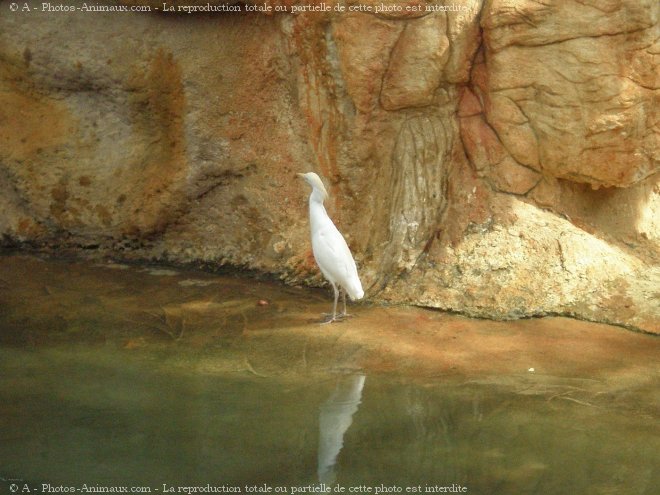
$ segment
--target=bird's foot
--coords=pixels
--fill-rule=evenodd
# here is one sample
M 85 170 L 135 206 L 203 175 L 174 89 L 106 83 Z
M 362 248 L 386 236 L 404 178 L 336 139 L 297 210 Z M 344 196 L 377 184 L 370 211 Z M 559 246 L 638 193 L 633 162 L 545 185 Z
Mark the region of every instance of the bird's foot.
M 352 314 L 351 314 L 344 312 L 338 315 L 337 314 L 337 318 L 341 319 L 354 317 L 356 315 Z
M 323 314 L 324 319 L 325 320 L 320 323 L 324 325 L 327 324 L 334 322 L 340 322 L 343 320 L 343 316 L 339 314 L 335 314 L 335 315 L 327 313 Z

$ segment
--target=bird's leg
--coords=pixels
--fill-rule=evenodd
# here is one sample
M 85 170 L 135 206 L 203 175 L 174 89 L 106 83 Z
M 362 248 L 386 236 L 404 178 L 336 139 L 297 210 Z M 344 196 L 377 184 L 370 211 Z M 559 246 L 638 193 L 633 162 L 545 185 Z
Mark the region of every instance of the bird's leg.
M 346 291 L 344 290 L 340 292 L 342 292 L 343 300 L 343 311 L 339 316 L 338 314 L 338 318 L 345 318 L 352 317 L 353 315 L 347 313 L 346 295 Z
M 331 317 L 322 323 L 326 324 L 335 321 L 337 321 L 337 314 L 336 312 L 339 293 L 339 291 L 335 283 L 331 282 L 332 288 L 333 286 L 334 296 L 334 300 L 332 316 L 327 315 Z

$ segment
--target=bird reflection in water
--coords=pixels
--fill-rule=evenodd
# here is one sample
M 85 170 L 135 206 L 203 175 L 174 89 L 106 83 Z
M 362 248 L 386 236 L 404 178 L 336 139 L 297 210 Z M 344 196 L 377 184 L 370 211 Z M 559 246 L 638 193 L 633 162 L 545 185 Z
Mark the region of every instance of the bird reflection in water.
M 352 417 L 358 409 L 361 402 L 362 392 L 366 378 L 362 373 L 340 377 L 332 394 L 320 407 L 319 423 L 318 477 L 320 483 L 331 484 L 335 482 L 336 476 L 335 469 L 337 458 L 343 446 L 344 435 L 352 423 Z

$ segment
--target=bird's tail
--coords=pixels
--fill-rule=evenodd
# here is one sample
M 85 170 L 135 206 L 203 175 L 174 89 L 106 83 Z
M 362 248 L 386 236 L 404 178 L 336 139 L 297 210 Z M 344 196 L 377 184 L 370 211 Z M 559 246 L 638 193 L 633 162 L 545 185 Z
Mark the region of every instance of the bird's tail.
M 345 289 L 351 300 L 358 300 L 363 298 L 364 292 L 360 281 L 356 276 L 356 279 L 351 281 Z

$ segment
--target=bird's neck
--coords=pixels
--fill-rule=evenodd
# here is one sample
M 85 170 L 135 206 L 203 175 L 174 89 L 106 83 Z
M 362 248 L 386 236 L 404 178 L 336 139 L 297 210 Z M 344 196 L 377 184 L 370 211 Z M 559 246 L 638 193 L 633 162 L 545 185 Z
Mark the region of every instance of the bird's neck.
M 328 216 L 323 203 L 323 197 L 321 193 L 315 190 L 310 196 L 309 200 L 310 220 L 310 225 L 313 230 L 315 225 L 321 221 L 321 219 L 327 218 Z

